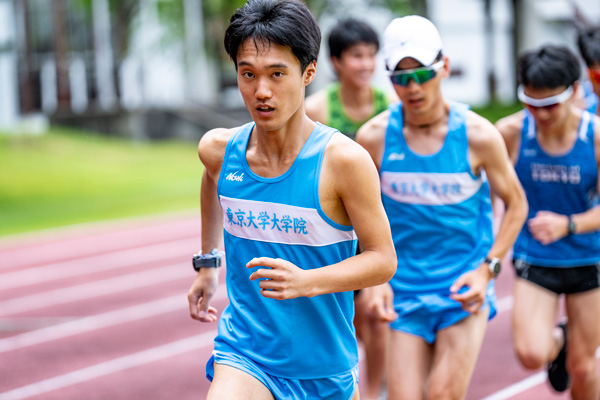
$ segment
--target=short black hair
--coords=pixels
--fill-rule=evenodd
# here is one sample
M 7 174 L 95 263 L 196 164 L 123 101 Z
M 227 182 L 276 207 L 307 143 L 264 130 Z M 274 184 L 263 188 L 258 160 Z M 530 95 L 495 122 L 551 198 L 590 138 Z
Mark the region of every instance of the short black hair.
M 594 28 L 589 28 L 579 31 L 577 43 L 579 48 L 580 53 L 585 62 L 588 67 L 590 67 L 595 64 L 600 63 L 600 27 L 592 27 Z
M 536 88 L 549 88 L 553 89 L 563 86 L 571 86 L 579 79 L 581 72 L 581 68 L 577 56 L 565 46 L 546 45 L 536 50 L 526 52 L 519 57 L 517 69 L 520 83 L 525 86 L 530 86 Z
M 374 44 L 379 51 L 379 39 L 377 34 L 371 26 L 365 22 L 352 18 L 346 18 L 339 21 L 329 34 L 328 39 L 329 52 L 331 57 L 340 58 L 342 53 L 349 48 L 359 43 Z
M 302 73 L 310 63 L 317 60 L 320 47 L 321 36 L 320 29 L 314 17 L 304 3 L 299 0 L 249 0 L 245 5 L 237 10 L 231 17 L 229 26 L 226 30 L 224 41 L 225 49 L 237 68 L 237 57 L 240 46 L 248 39 L 252 39 L 256 45 L 263 44 L 268 45 L 274 43 L 278 45 L 289 47 L 300 62 Z

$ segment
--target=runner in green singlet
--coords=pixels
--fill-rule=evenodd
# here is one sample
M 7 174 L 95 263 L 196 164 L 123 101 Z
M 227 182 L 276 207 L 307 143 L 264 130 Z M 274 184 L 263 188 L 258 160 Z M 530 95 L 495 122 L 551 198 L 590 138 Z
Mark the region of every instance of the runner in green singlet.
M 353 139 L 361 125 L 374 116 L 387 109 L 387 105 L 396 99 L 387 95 L 383 90 L 373 87 L 371 81 L 376 67 L 376 55 L 379 49 L 379 42 L 377 34 L 367 23 L 355 19 L 349 18 L 340 21 L 329 34 L 328 41 L 331 62 L 339 81 L 330 84 L 321 90 L 307 98 L 305 105 L 307 115 L 312 119 L 335 128 Z
M 349 116 L 345 106 L 342 100 L 341 84 L 337 82 L 329 84 L 325 89 L 327 98 L 327 103 L 326 108 L 328 112 L 328 118 L 322 123 L 334 127 L 354 140 L 357 131 L 365 122 L 379 113 L 386 110 L 388 105 L 388 99 L 385 92 L 376 88 L 372 88 L 372 105 L 373 113 L 369 117 L 357 120 Z

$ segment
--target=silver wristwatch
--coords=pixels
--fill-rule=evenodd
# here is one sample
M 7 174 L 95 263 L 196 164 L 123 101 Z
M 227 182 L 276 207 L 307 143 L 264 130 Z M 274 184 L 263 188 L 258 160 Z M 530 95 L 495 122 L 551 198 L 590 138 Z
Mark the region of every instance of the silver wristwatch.
M 501 270 L 501 260 L 498 258 L 486 258 L 484 262 L 488 264 L 488 266 L 489 270 L 493 277 L 494 278 L 496 278 L 499 274 Z

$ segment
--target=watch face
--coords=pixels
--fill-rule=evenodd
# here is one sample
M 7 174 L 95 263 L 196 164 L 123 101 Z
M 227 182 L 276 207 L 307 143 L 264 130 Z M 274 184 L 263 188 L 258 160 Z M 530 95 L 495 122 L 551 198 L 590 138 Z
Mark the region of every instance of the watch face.
M 496 259 L 486 260 L 487 264 L 488 262 L 489 269 L 495 277 L 499 274 L 501 269 L 501 265 L 500 260 L 495 258 Z

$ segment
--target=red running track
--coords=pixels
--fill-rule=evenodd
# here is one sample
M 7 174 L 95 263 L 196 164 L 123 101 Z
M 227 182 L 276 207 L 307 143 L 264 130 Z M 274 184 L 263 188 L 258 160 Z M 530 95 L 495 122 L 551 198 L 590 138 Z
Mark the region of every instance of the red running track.
M 217 325 L 196 322 L 189 317 L 186 294 L 194 276 L 189 257 L 199 249 L 200 235 L 198 212 L 193 212 L 52 230 L 0 240 L 0 400 L 27 399 L 64 400 L 205 399 L 209 384 L 205 377 L 205 364 L 210 355 Z M 490 324 L 467 398 L 492 400 L 511 399 L 568 399 L 566 394 L 558 395 L 550 390 L 543 372 L 524 371 L 518 364 L 513 353 L 510 334 L 511 289 L 513 278 L 512 270 L 506 265 L 498 284 L 499 314 Z M 227 302 L 223 278 L 214 305 L 221 311 Z

